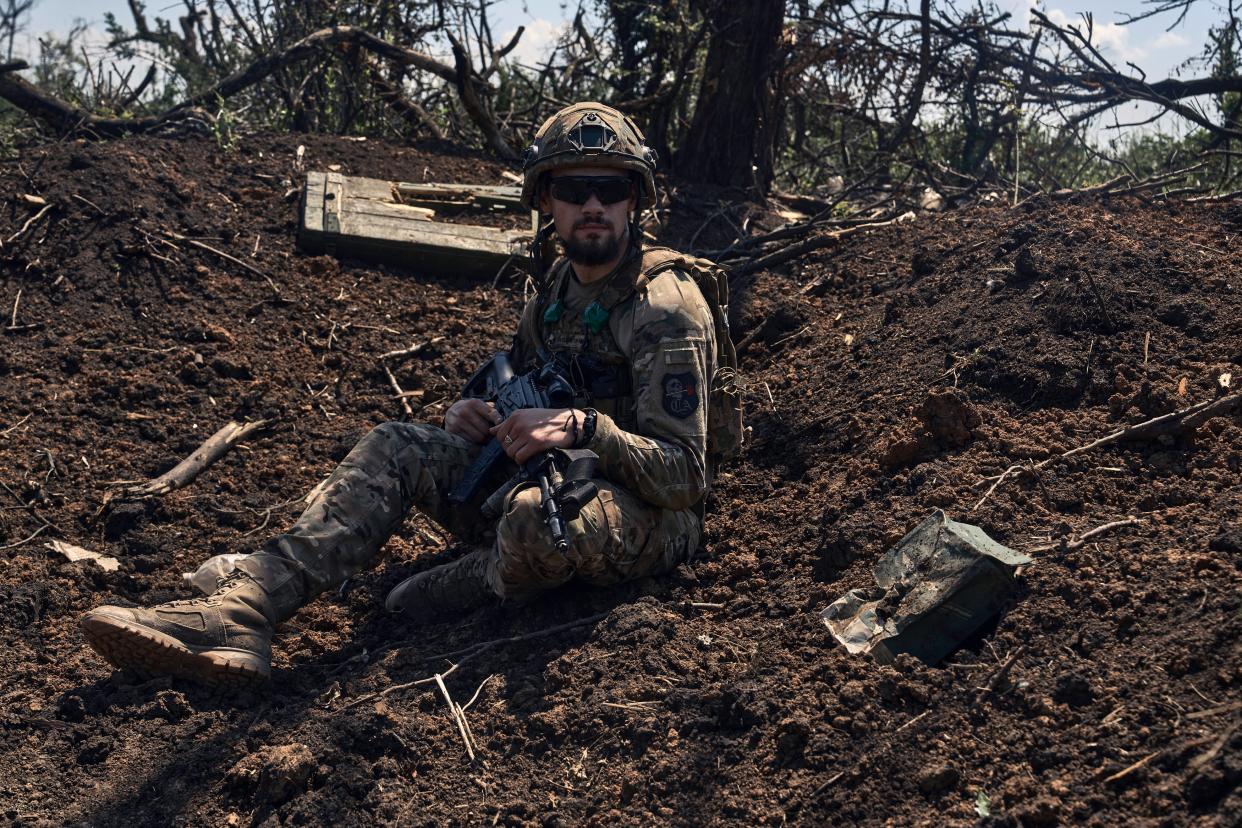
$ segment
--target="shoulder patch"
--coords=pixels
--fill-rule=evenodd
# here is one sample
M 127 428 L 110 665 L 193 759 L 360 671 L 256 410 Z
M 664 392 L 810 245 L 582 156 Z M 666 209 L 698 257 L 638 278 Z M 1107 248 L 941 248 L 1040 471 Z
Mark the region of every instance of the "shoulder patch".
M 664 410 L 672 416 L 681 419 L 686 419 L 695 413 L 699 405 L 699 397 L 698 378 L 694 372 L 666 374 L 662 379 L 663 402 Z

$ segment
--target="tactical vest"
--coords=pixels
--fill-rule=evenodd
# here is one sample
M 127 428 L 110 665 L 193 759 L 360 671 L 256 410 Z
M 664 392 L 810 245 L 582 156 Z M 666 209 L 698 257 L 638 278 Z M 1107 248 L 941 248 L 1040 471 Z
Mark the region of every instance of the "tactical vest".
M 631 279 L 614 277 L 595 300 L 606 313 L 599 325 L 589 325 L 579 313 L 555 313 L 557 303 L 563 300 L 572 273 L 567 260 L 561 259 L 552 265 L 536 303 L 531 331 L 542 360 L 555 359 L 564 367 L 576 389 L 575 407 L 593 407 L 613 418 L 621 429 L 636 432 L 634 390 L 631 386 L 629 358 L 618 343 L 633 338 L 618 329 L 623 322 L 612 311 L 636 292 L 643 292 L 654 277 L 667 270 L 679 270 L 693 277 L 712 315 L 715 338 L 715 373 L 710 379 L 707 413 L 707 457 L 711 471 L 740 452 L 744 437 L 735 345 L 730 336 L 728 320 L 728 277 L 724 270 L 709 260 L 692 257 L 663 246 L 644 249 L 636 276 Z

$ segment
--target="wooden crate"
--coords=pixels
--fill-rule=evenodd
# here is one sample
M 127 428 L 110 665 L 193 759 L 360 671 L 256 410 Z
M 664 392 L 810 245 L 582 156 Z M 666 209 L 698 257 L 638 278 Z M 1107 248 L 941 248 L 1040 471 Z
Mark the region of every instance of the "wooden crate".
M 437 221 L 438 214 L 474 209 L 492 210 L 520 210 L 518 187 L 448 184 L 413 184 L 347 176 L 336 173 L 309 172 L 304 190 L 298 244 L 304 251 L 400 265 L 417 272 L 438 275 L 464 275 L 492 279 L 504 266 L 526 266 L 531 232 Z

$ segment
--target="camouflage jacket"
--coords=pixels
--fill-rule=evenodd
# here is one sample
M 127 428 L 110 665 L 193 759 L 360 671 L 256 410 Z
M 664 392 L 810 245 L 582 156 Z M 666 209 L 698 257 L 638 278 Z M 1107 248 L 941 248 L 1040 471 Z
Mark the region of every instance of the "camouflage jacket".
M 553 265 L 541 291 L 527 303 L 510 353 L 515 367 L 525 370 L 551 357 L 567 368 L 577 390 L 576 408 L 595 408 L 599 413 L 594 437 L 586 447 L 599 454 L 601 475 L 656 506 L 674 510 L 693 508 L 700 514 L 711 481 L 707 457 L 707 409 L 709 380 L 715 373 L 715 333 L 711 311 L 692 277 L 677 269 L 663 270 L 647 280 L 641 257 L 631 252 L 602 284 L 602 289 L 586 308 L 569 307 L 563 301 L 574 273 L 564 258 Z

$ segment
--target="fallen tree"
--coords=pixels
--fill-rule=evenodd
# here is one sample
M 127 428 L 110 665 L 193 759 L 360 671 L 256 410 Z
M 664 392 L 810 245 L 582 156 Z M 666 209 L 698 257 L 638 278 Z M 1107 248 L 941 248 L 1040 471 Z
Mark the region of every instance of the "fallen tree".
M 98 115 L 60 99 L 8 71 L 0 72 L 0 96 L 42 122 L 61 132 L 89 137 L 117 137 L 124 134 L 146 132 L 189 118 L 212 119 L 203 107 L 231 97 L 265 80 L 279 70 L 310 59 L 327 49 L 352 47 L 365 50 L 402 66 L 411 67 L 454 83 L 467 103 L 466 109 L 475 124 L 492 139 L 493 147 L 504 156 L 502 149 L 508 149 L 509 157 L 517 157 L 499 134 L 493 121 L 479 99 L 489 93 L 486 81 L 460 64 L 450 66 L 425 53 L 385 40 L 357 27 L 339 26 L 315 31 L 281 51 L 258 59 L 222 80 L 156 115 L 134 118 Z M 516 46 L 520 31 L 509 47 Z M 26 65 L 12 64 L 18 70 Z

